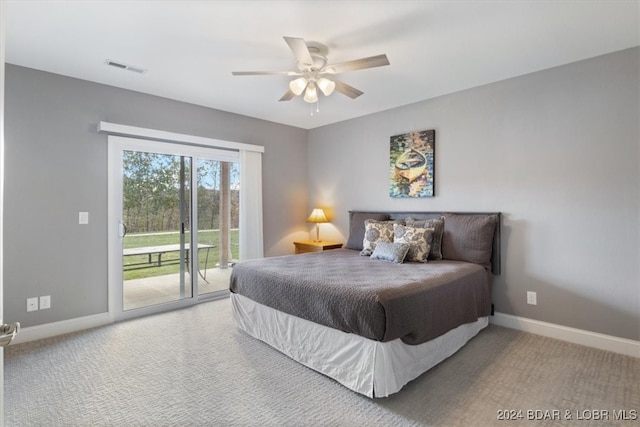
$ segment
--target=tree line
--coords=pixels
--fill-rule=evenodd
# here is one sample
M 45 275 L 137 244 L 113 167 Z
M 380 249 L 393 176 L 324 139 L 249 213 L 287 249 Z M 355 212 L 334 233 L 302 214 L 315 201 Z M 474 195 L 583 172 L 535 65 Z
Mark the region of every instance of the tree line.
M 190 193 L 191 158 L 178 156 L 132 151 L 124 151 L 123 156 L 123 218 L 129 233 L 172 231 L 181 229 L 182 217 L 188 224 L 189 211 L 191 204 Z M 221 161 L 199 161 L 197 173 L 198 217 L 200 229 L 219 229 L 220 213 L 220 181 Z M 237 167 L 231 167 L 230 176 L 231 187 L 229 192 L 231 227 L 237 229 L 239 220 L 239 172 Z M 186 228 L 190 228 L 187 223 Z

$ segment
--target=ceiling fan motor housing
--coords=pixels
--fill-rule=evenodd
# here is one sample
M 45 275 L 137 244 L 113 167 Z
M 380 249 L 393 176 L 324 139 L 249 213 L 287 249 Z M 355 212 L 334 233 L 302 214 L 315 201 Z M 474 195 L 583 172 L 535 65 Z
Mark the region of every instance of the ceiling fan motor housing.
M 327 64 L 327 57 L 329 50 L 326 46 L 321 44 L 317 42 L 307 42 L 307 47 L 310 55 L 313 61 L 313 65 L 308 68 L 303 64 L 297 61 L 297 65 L 298 69 L 302 72 L 311 71 L 322 71 Z

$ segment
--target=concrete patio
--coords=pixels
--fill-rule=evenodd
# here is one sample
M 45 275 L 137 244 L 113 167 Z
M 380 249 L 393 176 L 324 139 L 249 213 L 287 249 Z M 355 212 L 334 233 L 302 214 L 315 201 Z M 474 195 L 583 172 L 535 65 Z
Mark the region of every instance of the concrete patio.
M 146 278 L 128 280 L 124 281 L 123 288 L 124 310 L 128 310 L 142 307 L 174 301 L 180 299 L 180 289 L 179 274 L 176 273 Z M 213 292 L 225 290 L 229 288 L 229 280 L 232 268 L 230 267 L 225 269 L 213 268 L 201 272 L 205 278 L 198 276 L 198 291 L 200 295 Z M 191 291 L 187 285 L 185 297 L 190 297 Z M 187 274 L 186 278 L 187 284 L 190 278 Z

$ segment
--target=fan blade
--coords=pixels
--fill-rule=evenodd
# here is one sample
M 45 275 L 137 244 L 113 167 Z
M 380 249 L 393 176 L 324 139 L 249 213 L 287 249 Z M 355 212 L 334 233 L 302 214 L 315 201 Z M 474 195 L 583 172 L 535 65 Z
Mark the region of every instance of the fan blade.
M 313 66 L 313 60 L 307 46 L 305 41 L 301 38 L 287 37 L 285 35 L 284 39 L 293 53 L 296 60 L 302 67 L 302 69 L 309 68 Z
M 380 55 L 364 58 L 326 66 L 324 71 L 331 74 L 339 73 L 356 70 L 376 67 L 390 65 L 386 54 Z
M 300 76 L 303 74 L 298 72 L 292 71 L 234 71 L 231 75 L 237 76 L 260 75 L 277 75 L 296 76 Z
M 335 90 L 353 99 L 358 97 L 363 94 L 363 92 L 349 85 L 338 80 L 332 78 L 335 84 Z
M 281 101 L 288 101 L 292 99 L 295 95 L 291 90 L 289 90 L 278 100 Z

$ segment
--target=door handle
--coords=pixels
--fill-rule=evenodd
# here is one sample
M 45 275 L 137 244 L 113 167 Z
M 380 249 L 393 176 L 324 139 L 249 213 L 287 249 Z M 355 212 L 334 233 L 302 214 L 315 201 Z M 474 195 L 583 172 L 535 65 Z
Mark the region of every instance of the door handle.
M 19 333 L 20 327 L 19 321 L 11 324 L 3 324 L 0 328 L 0 347 L 3 347 L 9 345 L 15 336 Z

